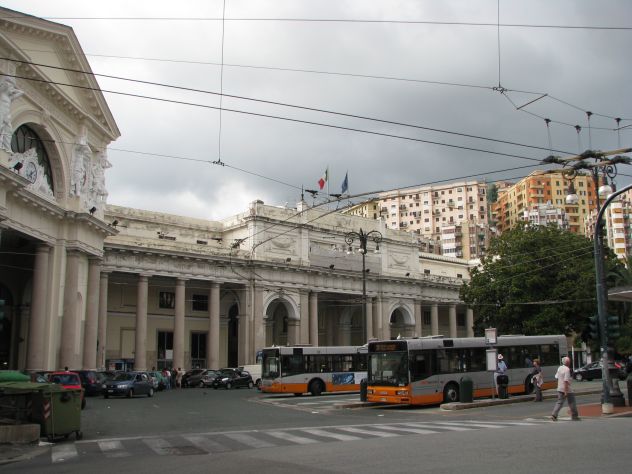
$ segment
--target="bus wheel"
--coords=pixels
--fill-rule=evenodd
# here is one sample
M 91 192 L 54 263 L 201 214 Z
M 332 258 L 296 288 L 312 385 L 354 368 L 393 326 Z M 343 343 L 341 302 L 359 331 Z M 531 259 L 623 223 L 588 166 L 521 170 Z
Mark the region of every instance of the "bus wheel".
M 450 383 L 445 387 L 444 392 L 444 403 L 453 403 L 459 401 L 459 389 L 458 385 L 454 383 Z
M 322 382 L 318 380 L 315 380 L 310 383 L 309 387 L 309 391 L 312 395 L 313 396 L 319 396 L 324 390 L 324 388 Z

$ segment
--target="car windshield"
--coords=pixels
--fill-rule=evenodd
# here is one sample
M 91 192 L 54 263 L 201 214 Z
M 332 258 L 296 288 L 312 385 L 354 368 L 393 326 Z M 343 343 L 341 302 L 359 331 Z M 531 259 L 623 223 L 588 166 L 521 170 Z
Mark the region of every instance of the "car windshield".
M 51 382 L 58 384 L 65 385 L 80 385 L 79 377 L 75 374 L 56 374 L 51 376 Z
M 124 381 L 133 380 L 135 376 L 134 374 L 130 373 L 117 373 L 112 379 L 112 380 L 117 381 Z

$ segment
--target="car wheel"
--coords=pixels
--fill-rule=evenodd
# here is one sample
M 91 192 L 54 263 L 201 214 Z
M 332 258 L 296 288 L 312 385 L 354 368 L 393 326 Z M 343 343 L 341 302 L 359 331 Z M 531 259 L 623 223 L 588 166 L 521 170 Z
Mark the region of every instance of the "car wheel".
M 261 390 L 262 384 L 261 379 L 258 379 L 256 382 L 256 387 L 260 390 Z
M 249 381 L 248 384 L 248 388 L 251 389 L 254 387 L 254 383 L 251 381 Z
M 204 382 L 202 381 L 200 381 L 198 385 L 199 388 L 203 388 L 204 386 Z
M 217 390 L 218 388 L 218 386 L 217 385 L 213 385 L 213 389 Z
M 583 377 L 581 373 L 576 373 L 575 376 L 575 380 L 580 381 L 584 380 L 583 379 Z
M 130 398 L 131 398 L 134 396 L 134 392 L 133 389 L 129 389 L 127 393 L 127 397 Z
M 591 380 L 592 382 L 592 378 L 590 378 L 586 377 L 585 380 L 590 382 Z
M 460 397 L 458 385 L 454 384 L 455 383 L 450 383 L 445 387 L 444 392 L 444 403 L 451 403 L 458 402 Z
M 318 380 L 316 380 L 311 382 L 308 389 L 312 396 L 317 396 L 321 395 L 324 390 L 324 388 L 322 382 Z
M 227 382 L 225 386 L 227 390 L 228 389 L 232 389 L 232 384 L 233 383 Z
M 109 398 L 109 395 L 108 394 L 104 394 L 104 398 L 107 399 Z
M 154 389 L 152 388 L 150 388 L 148 393 L 148 397 L 153 397 L 154 393 Z

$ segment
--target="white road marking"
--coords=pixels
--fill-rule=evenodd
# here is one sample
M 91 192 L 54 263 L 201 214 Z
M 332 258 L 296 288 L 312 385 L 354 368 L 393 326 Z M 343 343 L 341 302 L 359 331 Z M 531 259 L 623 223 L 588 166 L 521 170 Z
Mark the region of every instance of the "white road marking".
M 400 434 L 390 433 L 381 431 L 367 430 L 357 428 L 353 427 L 340 427 L 336 429 L 348 432 L 368 435 L 380 437 L 394 437 L 401 436 Z
M 276 446 L 276 445 L 267 442 L 256 438 L 252 436 L 244 434 L 235 433 L 233 434 L 228 434 L 224 435 L 231 439 L 235 440 L 239 442 L 254 448 L 266 448 Z
M 433 430 L 423 429 L 409 428 L 401 426 L 380 426 L 380 429 L 385 430 L 383 429 L 388 430 L 408 432 L 418 434 L 434 434 L 439 433 L 439 431 Z
M 308 444 L 319 443 L 319 441 L 309 438 L 294 435 L 286 432 L 280 431 L 273 431 L 265 433 L 270 436 L 271 436 L 298 444 Z
M 64 462 L 74 458 L 78 456 L 77 450 L 74 444 L 61 444 L 52 446 L 51 455 L 52 463 Z
M 495 424 L 488 424 L 473 422 L 475 423 L 468 423 L 468 426 L 484 428 L 492 428 L 496 429 L 504 428 L 508 427 L 503 425 L 503 426 Z M 440 425 L 461 426 L 463 422 L 436 422 L 436 424 Z
M 450 426 L 446 425 L 438 426 L 432 424 L 428 424 L 420 423 L 414 422 L 416 423 L 405 423 L 402 425 L 423 428 L 436 429 L 438 428 L 443 430 L 456 431 L 469 431 L 475 428 L 470 428 L 455 426 Z
M 341 441 L 347 441 L 360 440 L 361 438 L 353 436 L 334 433 L 329 432 L 319 429 L 303 429 L 304 432 L 318 436 L 335 439 Z
M 119 441 L 98 441 L 97 443 L 100 449 L 106 457 L 116 458 L 130 456 L 131 454 L 124 449 L 123 444 Z
M 196 436 L 192 435 L 190 436 L 183 436 L 183 438 L 187 440 L 196 447 L 210 454 L 216 452 L 225 452 L 231 449 L 215 441 L 203 436 Z
M 170 450 L 171 444 L 165 440 L 161 438 L 147 438 L 141 440 L 158 455 L 162 455 L 171 454 Z

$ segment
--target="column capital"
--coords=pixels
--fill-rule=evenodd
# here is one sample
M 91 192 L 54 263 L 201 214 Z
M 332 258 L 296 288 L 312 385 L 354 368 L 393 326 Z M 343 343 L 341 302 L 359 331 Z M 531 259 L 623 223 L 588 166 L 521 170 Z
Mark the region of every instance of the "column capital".
M 38 243 L 36 247 L 36 251 L 40 253 L 49 253 L 52 247 L 49 244 L 45 243 Z
M 220 288 L 220 283 L 216 282 L 211 282 L 210 287 L 211 289 L 215 289 Z
M 189 280 L 188 278 L 178 277 L 176 279 L 176 284 L 179 285 L 183 285 Z

